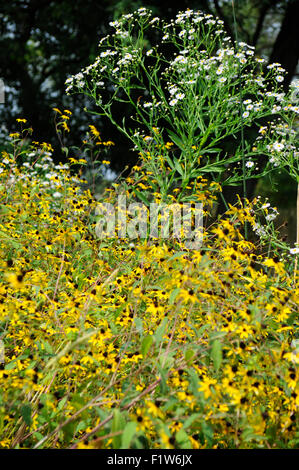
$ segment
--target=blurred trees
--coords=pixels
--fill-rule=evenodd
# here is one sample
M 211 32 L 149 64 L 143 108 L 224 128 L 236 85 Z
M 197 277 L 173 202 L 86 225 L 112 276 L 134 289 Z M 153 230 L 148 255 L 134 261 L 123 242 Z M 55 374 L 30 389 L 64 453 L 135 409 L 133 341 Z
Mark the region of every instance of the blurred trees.
M 224 20 L 226 30 L 232 37 L 234 29 L 231 0 L 175 0 L 170 3 L 156 0 L 143 1 L 117 0 L 63 0 L 59 1 L 45 0 L 12 0 L 8 2 L 1 2 L 0 11 L 0 77 L 4 80 L 6 88 L 6 104 L 0 104 L 1 121 L 12 131 L 16 116 L 26 117 L 33 128 L 37 139 L 51 142 L 54 147 L 57 142 L 53 121 L 52 106 L 68 108 L 73 112 L 69 145 L 78 145 L 83 131 L 92 120 L 91 115 L 83 112 L 84 106 L 92 107 L 83 96 L 65 96 L 65 79 L 93 61 L 97 55 L 99 38 L 109 30 L 109 22 L 124 13 L 130 12 L 141 6 L 147 6 L 160 16 L 169 19 L 178 11 L 188 9 L 199 9 L 218 16 Z M 256 46 L 258 54 L 272 61 L 280 62 L 288 72 L 286 87 L 295 74 L 298 61 L 299 51 L 296 21 L 299 15 L 299 0 L 235 0 L 239 39 Z M 121 170 L 125 165 L 133 163 L 136 156 L 129 149 L 129 145 L 108 123 L 94 118 L 94 122 L 102 132 L 104 137 L 117 141 L 111 156 L 112 166 L 117 170 Z

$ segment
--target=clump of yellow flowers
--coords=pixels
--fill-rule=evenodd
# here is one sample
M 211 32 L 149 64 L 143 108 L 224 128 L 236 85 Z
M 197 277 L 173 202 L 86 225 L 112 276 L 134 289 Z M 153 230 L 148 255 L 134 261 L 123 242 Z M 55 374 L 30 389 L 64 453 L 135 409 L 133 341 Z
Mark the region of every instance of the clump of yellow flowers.
M 66 165 L 50 166 L 49 145 L 35 143 L 30 168 L 16 165 L 13 153 L 3 153 L 0 165 L 0 337 L 3 355 L 0 365 L 0 448 L 141 448 L 144 444 L 151 448 L 298 448 L 299 365 L 299 347 L 296 330 L 298 326 L 298 288 L 286 261 L 263 255 L 258 245 L 243 238 L 244 223 L 255 226 L 253 204 L 230 206 L 224 218 L 204 227 L 202 250 L 187 250 L 176 240 L 170 238 L 161 240 L 97 239 L 94 228 L 97 202 L 89 190 L 83 190 L 79 179 L 73 178 Z M 198 178 L 190 190 L 195 201 L 204 201 L 206 218 L 216 199 L 215 192 L 222 188 Z M 128 195 L 133 187 L 152 191 L 153 178 L 137 165 L 122 184 Z M 120 186 L 114 185 L 102 195 L 103 202 L 115 203 Z M 57 111 L 62 117 L 62 129 L 67 130 L 69 113 Z M 91 133 L 99 142 L 100 134 L 91 126 Z M 20 137 L 15 135 L 11 137 L 17 147 Z M 169 197 L 173 203 L 177 196 L 175 191 Z M 152 196 L 159 201 L 159 193 Z

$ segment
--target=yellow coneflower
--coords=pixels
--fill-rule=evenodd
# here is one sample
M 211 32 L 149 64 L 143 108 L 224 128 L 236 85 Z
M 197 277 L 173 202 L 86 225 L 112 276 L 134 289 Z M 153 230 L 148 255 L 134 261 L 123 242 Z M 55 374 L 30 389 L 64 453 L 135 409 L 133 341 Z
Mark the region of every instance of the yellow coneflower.
M 11 287 L 19 289 L 19 288 L 23 287 L 24 283 L 24 279 L 25 273 L 23 272 L 19 272 L 21 273 L 10 273 L 6 275 L 7 279 L 7 280 L 11 286 Z

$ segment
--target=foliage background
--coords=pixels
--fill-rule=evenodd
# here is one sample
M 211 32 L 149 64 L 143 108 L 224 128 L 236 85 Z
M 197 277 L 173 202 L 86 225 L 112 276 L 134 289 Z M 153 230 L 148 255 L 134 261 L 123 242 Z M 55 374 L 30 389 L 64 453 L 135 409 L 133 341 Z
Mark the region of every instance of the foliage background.
M 0 8 L 1 29 L 0 46 L 0 77 L 4 80 L 6 90 L 5 103 L 0 105 L 0 116 L 3 129 L 14 130 L 16 114 L 26 118 L 34 130 L 34 136 L 51 144 L 55 151 L 55 160 L 64 161 L 65 157 L 57 140 L 51 108 L 55 106 L 73 110 L 72 125 L 73 131 L 68 137 L 67 146 L 79 145 L 85 130 L 90 123 L 90 115 L 81 111 L 86 106 L 92 110 L 94 105 L 81 95 L 67 96 L 65 92 L 65 79 L 93 61 L 97 55 L 99 39 L 110 30 L 109 21 L 114 20 L 124 13 L 129 13 L 141 6 L 149 7 L 156 14 L 166 19 L 173 17 L 177 12 L 188 8 L 197 9 L 219 16 L 224 22 L 227 33 L 234 38 L 234 30 L 231 0 L 188 0 L 168 2 L 150 1 L 112 0 L 94 1 L 88 0 L 64 1 L 40 0 L 16 0 L 9 2 L 2 2 Z M 256 47 L 256 53 L 270 62 L 279 62 L 288 71 L 285 87 L 298 75 L 299 50 L 296 19 L 299 15 L 299 0 L 240 0 L 235 2 L 237 17 L 239 39 Z M 249 196 L 259 193 L 270 197 L 281 213 L 281 222 L 287 219 L 289 224 L 287 235 L 291 244 L 295 238 L 295 203 L 296 189 L 294 183 L 285 175 L 276 175 L 273 186 L 268 179 L 259 182 L 258 187 L 252 186 Z M 117 173 L 136 163 L 137 154 L 131 151 L 129 142 L 113 128 L 107 120 L 94 118 L 94 123 L 104 135 L 117 143 L 110 151 L 111 168 Z M 131 111 L 120 104 L 119 112 L 126 115 Z

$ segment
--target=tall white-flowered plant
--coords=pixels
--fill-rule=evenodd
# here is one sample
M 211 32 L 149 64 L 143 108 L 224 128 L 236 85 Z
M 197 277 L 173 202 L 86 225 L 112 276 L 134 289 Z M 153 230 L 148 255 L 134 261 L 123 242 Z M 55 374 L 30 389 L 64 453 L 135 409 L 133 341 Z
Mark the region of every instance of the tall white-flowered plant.
M 299 107 L 283 93 L 281 84 L 284 79 L 284 69 L 278 64 L 272 64 L 265 69 L 264 60 L 255 56 L 253 47 L 241 42 L 234 46 L 224 32 L 222 20 L 201 12 L 190 10 L 180 13 L 169 24 L 151 15 L 151 11 L 141 7 L 134 13 L 125 15 L 110 24 L 114 32 L 100 40 L 100 53 L 94 62 L 76 75 L 67 79 L 67 93 L 81 92 L 93 98 L 100 109 L 99 114 L 107 116 L 133 143 L 136 150 L 148 156 L 147 166 L 155 179 L 163 198 L 174 183 L 180 184 L 182 197 L 189 182 L 200 175 L 209 176 L 224 185 L 236 185 L 244 178 L 256 178 L 278 167 L 285 166 L 291 161 L 290 172 L 298 177 L 298 156 L 292 124 L 299 111 Z M 134 113 L 129 121 L 115 114 L 113 106 L 114 101 L 124 102 L 131 106 Z M 247 138 L 247 130 L 256 130 L 256 137 Z M 241 145 L 240 131 L 244 128 L 245 142 Z M 155 38 L 155 44 L 149 44 L 148 36 Z M 172 147 L 165 145 L 170 141 L 174 143 Z

